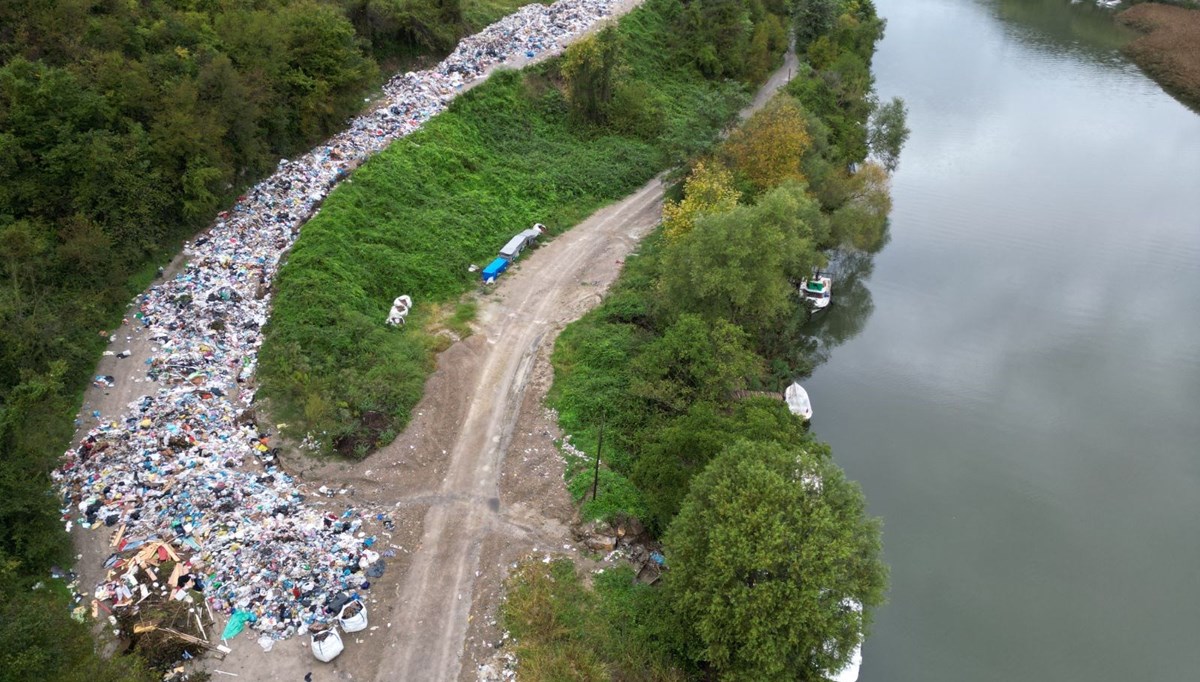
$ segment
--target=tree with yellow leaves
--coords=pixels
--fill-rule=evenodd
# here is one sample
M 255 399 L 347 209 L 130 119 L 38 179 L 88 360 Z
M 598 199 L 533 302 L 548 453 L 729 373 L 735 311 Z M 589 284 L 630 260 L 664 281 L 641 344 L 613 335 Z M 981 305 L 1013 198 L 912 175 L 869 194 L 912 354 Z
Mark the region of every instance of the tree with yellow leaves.
M 831 229 L 833 240 L 842 245 L 866 251 L 875 251 L 883 245 L 886 232 L 887 219 L 891 209 L 890 186 L 890 176 L 882 165 L 873 161 L 869 161 L 862 164 L 857 171 L 847 178 L 845 183 L 846 201 L 831 214 Z
M 790 96 L 782 95 L 777 97 L 732 134 L 722 148 L 722 154 L 733 170 L 745 178 L 753 187 L 756 193 L 764 192 L 789 179 L 804 180 L 801 170 L 801 159 L 812 143 L 807 129 L 803 110 L 798 102 Z
M 733 176 L 723 165 L 716 161 L 698 161 L 686 180 L 684 187 L 684 198 L 678 202 L 666 202 L 663 209 L 663 220 L 664 232 L 668 238 L 674 240 L 690 231 L 699 215 L 709 213 L 722 213 L 733 209 L 738 205 L 739 193 L 734 187 Z

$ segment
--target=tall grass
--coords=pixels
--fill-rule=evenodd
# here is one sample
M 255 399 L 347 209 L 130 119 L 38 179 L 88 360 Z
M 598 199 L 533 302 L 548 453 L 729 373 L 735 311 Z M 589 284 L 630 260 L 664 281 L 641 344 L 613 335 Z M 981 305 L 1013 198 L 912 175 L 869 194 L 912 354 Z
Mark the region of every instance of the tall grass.
M 556 86 L 557 60 L 523 73 L 503 72 L 457 99 L 450 109 L 369 161 L 330 195 L 320 213 L 308 223 L 279 276 L 271 323 L 266 327 L 259 372 L 263 395 L 272 401 L 272 409 L 296 436 L 310 434 L 347 456 L 361 456 L 391 439 L 406 423 L 432 365 L 434 343 L 422 329 L 422 305 L 456 299 L 478 281 L 468 266 L 487 262 L 510 236 L 536 222 L 546 223 L 552 234 L 565 229 L 600 206 L 634 190 L 672 162 L 709 143 L 748 98 L 744 85 L 709 81 L 656 46 L 668 42 L 668 14 L 675 0 L 653 0 L 620 21 L 631 77 L 646 82 L 662 103 L 662 135 L 645 139 L 570 124 L 565 100 Z M 405 329 L 393 329 L 383 325 L 393 297 L 411 294 L 417 306 Z

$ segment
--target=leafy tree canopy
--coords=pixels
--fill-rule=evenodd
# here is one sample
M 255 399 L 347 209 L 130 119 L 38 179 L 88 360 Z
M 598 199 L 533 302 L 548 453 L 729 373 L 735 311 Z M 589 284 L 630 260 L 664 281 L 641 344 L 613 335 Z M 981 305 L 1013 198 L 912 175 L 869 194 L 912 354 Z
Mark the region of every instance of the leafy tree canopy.
M 609 25 L 593 36 L 576 42 L 567 49 L 560 71 L 567 83 L 566 95 L 573 114 L 580 120 L 595 124 L 602 124 L 608 122 L 610 105 L 617 89 L 617 81 L 623 70 L 621 54 L 621 37 L 615 26 Z
M 826 456 L 773 443 L 740 442 L 727 448 L 693 481 L 692 488 L 665 539 L 670 570 L 666 579 L 679 627 L 693 632 L 697 646 L 692 655 L 731 680 L 822 680 L 826 671 L 842 669 L 861 638 L 872 608 L 882 602 L 887 570 L 880 560 L 880 522 L 866 515 L 863 494 Z M 848 606 L 851 600 L 864 606 L 862 613 Z
M 812 141 L 807 132 L 805 116 L 802 108 L 794 98 L 783 94 L 775 98 L 732 134 L 722 148 L 723 155 L 729 159 L 729 164 L 747 179 L 756 194 L 776 186 L 787 180 L 803 181 L 801 162 Z
M 790 181 L 764 195 L 754 206 L 740 206 L 724 213 L 704 215 L 697 220 L 695 228 L 664 253 L 660 284 L 662 305 L 676 311 L 694 313 L 710 321 L 725 319 L 742 327 L 756 337 L 783 316 L 794 303 L 790 281 L 803 277 L 823 260 L 816 247 L 824 239 L 827 229 L 825 219 L 801 182 Z
M 868 132 L 868 143 L 872 153 L 889 173 L 894 172 L 898 166 L 900 151 L 907 140 L 911 131 L 906 124 L 907 112 L 903 99 L 896 97 L 889 102 L 877 106 L 871 115 Z
M 663 206 L 663 231 L 669 239 L 675 239 L 691 231 L 697 217 L 703 214 L 712 214 L 726 212 L 737 206 L 740 194 L 734 186 L 733 175 L 719 162 L 702 160 L 697 162 L 685 181 L 684 188 L 684 198 L 679 201 L 668 201 Z

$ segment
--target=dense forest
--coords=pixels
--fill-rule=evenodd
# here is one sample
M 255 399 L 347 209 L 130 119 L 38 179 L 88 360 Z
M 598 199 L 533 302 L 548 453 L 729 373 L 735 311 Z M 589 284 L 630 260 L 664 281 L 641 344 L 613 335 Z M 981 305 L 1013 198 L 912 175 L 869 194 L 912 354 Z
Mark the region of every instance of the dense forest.
M 56 563 L 70 565 L 70 551 L 47 476 L 68 443 L 79 398 L 106 340 L 102 333 L 118 324 L 132 296 L 144 288 L 184 241 L 278 162 L 328 135 L 361 108 L 384 72 L 406 62 L 450 51 L 458 37 L 508 13 L 520 3 L 446 0 L 11 0 L 0 4 L 0 590 L 0 679 L 116 679 L 140 674 L 127 662 L 113 668 L 92 656 L 91 638 L 71 621 L 63 594 L 30 588 Z

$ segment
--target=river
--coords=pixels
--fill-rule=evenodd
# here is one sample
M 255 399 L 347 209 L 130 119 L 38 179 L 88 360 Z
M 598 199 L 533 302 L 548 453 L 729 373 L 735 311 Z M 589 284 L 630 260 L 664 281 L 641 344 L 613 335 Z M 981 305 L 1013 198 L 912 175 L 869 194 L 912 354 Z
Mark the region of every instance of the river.
M 880 96 L 906 99 L 912 133 L 895 177 L 891 240 L 859 281 L 837 282 L 824 330 L 841 340 L 806 384 L 813 399 L 815 433 L 832 444 L 835 458 L 864 488 L 872 513 L 881 517 L 892 586 L 864 648 L 863 682 L 1078 680 L 1092 682 L 1200 680 L 1200 229 L 1200 118 L 1160 90 L 1117 51 L 1127 35 L 1096 7 L 1059 0 L 876 0 L 889 25 L 874 64 Z

